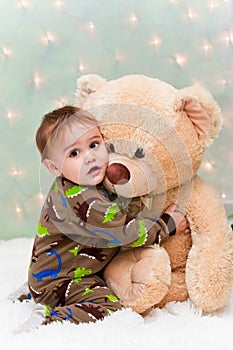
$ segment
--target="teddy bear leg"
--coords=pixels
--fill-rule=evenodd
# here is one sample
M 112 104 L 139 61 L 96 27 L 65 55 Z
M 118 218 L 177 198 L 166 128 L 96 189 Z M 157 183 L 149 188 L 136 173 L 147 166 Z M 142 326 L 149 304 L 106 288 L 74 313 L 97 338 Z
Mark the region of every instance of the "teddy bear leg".
M 166 304 L 172 301 L 181 302 L 187 300 L 189 296 L 186 286 L 185 277 L 185 269 L 180 269 L 172 272 L 171 277 L 171 285 L 168 292 L 165 296 L 159 303 L 154 306 L 156 307 L 163 308 Z
M 190 297 L 194 304 L 206 312 L 212 312 L 226 305 L 230 297 L 232 290 L 232 258 L 229 253 L 229 249 L 226 249 L 227 245 L 221 244 L 221 242 L 214 253 L 211 247 L 206 247 L 202 251 L 201 246 L 204 246 L 207 242 L 203 241 L 199 243 L 200 247 L 194 247 L 191 251 L 187 264 L 186 277 L 186 282 Z
M 190 298 L 196 306 L 207 312 L 212 312 L 224 306 L 228 301 L 232 292 L 233 280 L 233 235 L 228 222 L 222 202 L 215 190 L 212 186 L 205 184 L 202 180 L 198 179 L 195 183 L 190 211 L 192 215 L 190 219 L 191 224 L 193 244 L 188 257 L 186 268 L 186 283 Z
M 107 266 L 104 273 L 105 280 L 108 286 L 116 295 L 124 306 L 132 308 L 136 313 L 143 313 L 151 307 L 161 301 L 168 291 L 171 280 L 171 273 L 169 257 L 165 249 L 158 246 L 143 248 L 138 248 L 120 252 Z
M 169 256 L 172 274 L 171 272 L 171 284 L 167 294 L 165 296 L 155 307 L 164 307 L 168 303 L 172 301 L 178 301 L 180 302 L 186 300 L 189 296 L 186 285 L 186 265 L 187 259 L 192 243 L 191 234 L 187 234 L 183 235 L 176 235 L 168 238 L 161 243 L 163 247 L 167 252 Z

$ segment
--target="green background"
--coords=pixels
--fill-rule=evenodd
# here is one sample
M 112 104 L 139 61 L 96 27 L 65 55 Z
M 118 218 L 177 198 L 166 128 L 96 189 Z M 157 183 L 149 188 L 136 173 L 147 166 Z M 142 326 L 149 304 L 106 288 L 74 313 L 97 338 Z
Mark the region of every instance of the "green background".
M 179 88 L 199 82 L 209 89 L 219 104 L 224 115 L 224 126 L 219 138 L 208 150 L 200 172 L 201 176 L 215 186 L 222 197 L 229 216 L 233 213 L 233 188 L 232 181 L 233 159 L 233 34 L 233 1 L 215 0 L 208 1 L 202 0 L 189 1 L 180 0 L 55 0 L 0 0 L 0 119 L 1 155 L 0 200 L 1 240 L 23 236 L 30 237 L 34 236 L 40 209 L 44 196 L 44 186 L 40 181 L 46 182 L 35 145 L 34 134 L 43 114 L 68 102 L 75 103 L 76 79 L 83 74 L 96 73 L 108 79 L 114 79 L 125 74 L 134 73 L 141 73 L 167 81 Z

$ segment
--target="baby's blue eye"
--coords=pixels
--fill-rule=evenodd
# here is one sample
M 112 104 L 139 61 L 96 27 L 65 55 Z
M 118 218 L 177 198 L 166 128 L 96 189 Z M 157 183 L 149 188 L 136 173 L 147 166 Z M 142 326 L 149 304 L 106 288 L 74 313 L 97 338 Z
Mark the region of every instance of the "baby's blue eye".
M 75 157 L 79 155 L 79 151 L 77 150 L 73 150 L 72 152 L 71 150 L 70 157 Z

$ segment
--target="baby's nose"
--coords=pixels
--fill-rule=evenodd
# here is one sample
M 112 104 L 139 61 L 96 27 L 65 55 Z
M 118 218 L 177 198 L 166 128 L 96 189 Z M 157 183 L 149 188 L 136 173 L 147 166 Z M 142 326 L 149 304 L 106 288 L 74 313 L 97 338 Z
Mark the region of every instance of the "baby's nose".
M 88 151 L 85 156 L 85 162 L 88 163 L 92 162 L 96 159 L 95 158 L 94 154 L 90 151 Z

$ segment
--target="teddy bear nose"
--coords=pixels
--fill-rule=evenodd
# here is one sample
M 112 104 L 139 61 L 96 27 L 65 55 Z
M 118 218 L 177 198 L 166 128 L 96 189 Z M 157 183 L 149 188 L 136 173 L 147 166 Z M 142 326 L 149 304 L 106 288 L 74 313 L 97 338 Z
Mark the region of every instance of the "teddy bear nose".
M 107 169 L 107 176 L 110 182 L 115 185 L 118 184 L 118 185 L 127 183 L 129 181 L 130 177 L 130 173 L 126 166 L 125 166 L 122 164 L 116 163 L 112 163 Z

